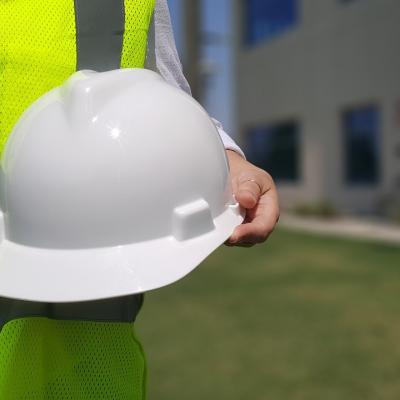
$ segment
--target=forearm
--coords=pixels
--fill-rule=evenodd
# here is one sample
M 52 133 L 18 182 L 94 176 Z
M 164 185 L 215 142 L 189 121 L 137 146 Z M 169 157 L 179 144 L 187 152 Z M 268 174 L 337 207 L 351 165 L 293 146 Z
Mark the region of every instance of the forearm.
M 173 35 L 167 0 L 156 0 L 154 16 L 153 31 L 149 35 L 153 35 L 154 57 L 153 67 L 162 75 L 167 82 L 174 86 L 178 87 L 191 95 L 190 87 L 184 75 L 182 67 L 176 47 Z M 229 135 L 225 131 L 221 123 L 217 120 L 213 119 L 224 145 L 226 149 L 232 150 L 244 157 L 242 150 Z

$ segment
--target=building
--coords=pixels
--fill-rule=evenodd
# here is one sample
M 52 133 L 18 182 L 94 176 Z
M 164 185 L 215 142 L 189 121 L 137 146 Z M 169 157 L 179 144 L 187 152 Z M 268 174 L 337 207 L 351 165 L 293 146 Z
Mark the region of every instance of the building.
M 400 206 L 400 0 L 234 0 L 235 14 L 237 96 L 236 113 L 241 142 L 250 160 L 270 171 L 278 182 L 282 203 L 286 207 L 323 202 L 328 203 L 338 210 L 346 212 L 378 212 L 387 207 Z

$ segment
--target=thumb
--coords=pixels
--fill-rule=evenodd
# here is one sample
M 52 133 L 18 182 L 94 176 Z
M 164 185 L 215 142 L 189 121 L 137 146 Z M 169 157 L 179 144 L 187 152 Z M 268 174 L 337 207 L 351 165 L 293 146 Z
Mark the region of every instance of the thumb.
M 254 208 L 257 204 L 262 193 L 261 186 L 257 181 L 255 177 L 242 177 L 238 179 L 236 187 L 235 197 L 239 204 L 246 209 L 250 209 Z

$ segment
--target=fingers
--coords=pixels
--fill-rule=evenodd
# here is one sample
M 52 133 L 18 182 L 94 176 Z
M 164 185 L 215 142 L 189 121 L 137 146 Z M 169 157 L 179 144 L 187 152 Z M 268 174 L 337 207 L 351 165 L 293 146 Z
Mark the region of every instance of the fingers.
M 232 182 L 232 188 L 236 199 L 240 206 L 246 210 L 246 218 L 242 225 L 236 228 L 226 244 L 230 246 L 251 247 L 256 244 L 264 242 L 273 230 L 277 222 L 279 214 L 278 196 L 275 185 L 271 176 L 265 171 L 253 165 L 239 156 L 228 152 Z
M 266 221 L 256 220 L 251 222 L 242 224 L 236 228 L 229 241 L 230 244 L 257 244 L 265 242 L 274 229 L 276 224 L 276 218 L 274 221 L 272 218 Z
M 279 211 L 278 200 L 275 191 L 270 191 L 261 197 L 260 201 L 254 209 L 248 210 L 245 222 L 241 225 L 237 227 L 228 241 L 229 245 L 239 245 L 243 247 L 250 247 L 247 245 L 252 244 L 263 243 L 269 236 L 274 229 L 279 218 Z

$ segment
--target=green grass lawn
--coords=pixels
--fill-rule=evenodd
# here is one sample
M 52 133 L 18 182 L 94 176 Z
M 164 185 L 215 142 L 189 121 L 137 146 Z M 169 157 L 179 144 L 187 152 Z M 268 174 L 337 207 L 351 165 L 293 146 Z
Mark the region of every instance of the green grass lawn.
M 216 252 L 195 272 L 177 284 L 148 294 L 142 314 L 138 319 L 137 328 L 146 350 L 149 366 L 149 400 L 234 400 L 238 399 L 261 400 L 363 400 L 400 399 L 400 247 L 306 235 L 279 230 L 267 244 L 251 249 L 228 248 L 223 247 Z

